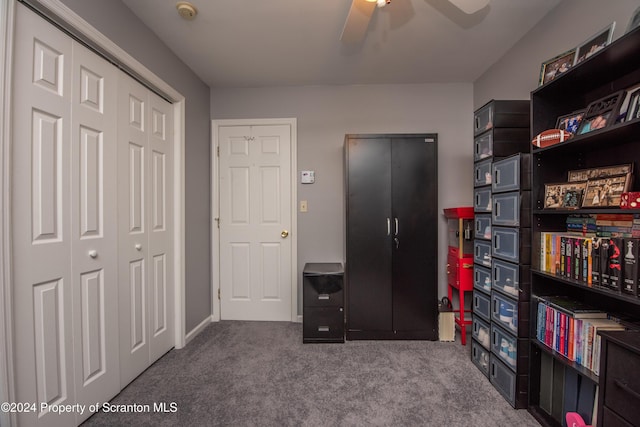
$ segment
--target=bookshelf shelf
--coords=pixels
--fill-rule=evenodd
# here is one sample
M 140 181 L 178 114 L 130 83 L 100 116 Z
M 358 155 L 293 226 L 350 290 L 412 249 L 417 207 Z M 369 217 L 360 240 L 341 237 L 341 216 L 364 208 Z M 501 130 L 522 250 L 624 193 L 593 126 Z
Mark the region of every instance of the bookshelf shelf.
M 584 282 L 571 279 L 532 268 L 532 274 L 538 276 L 547 278 L 561 283 L 597 294 L 607 296 L 607 297 L 622 301 L 635 305 L 640 306 L 640 298 L 624 294 L 607 289 L 587 286 Z
M 576 371 L 582 376 L 587 378 L 596 383 L 598 382 L 598 376 L 594 373 L 588 369 L 583 366 L 576 363 L 568 359 L 559 353 L 547 346 L 543 343 L 536 339 L 531 339 L 532 345 L 536 346 L 542 351 L 552 356 L 556 360 Z

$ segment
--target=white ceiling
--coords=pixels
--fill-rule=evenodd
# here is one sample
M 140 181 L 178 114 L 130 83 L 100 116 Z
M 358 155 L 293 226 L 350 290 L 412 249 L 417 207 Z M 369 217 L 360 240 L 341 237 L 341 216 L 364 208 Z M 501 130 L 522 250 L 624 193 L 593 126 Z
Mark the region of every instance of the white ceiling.
M 474 14 L 468 16 L 446 0 L 394 0 L 387 6 L 375 10 L 363 43 L 346 44 L 339 40 L 352 0 L 190 0 L 200 12 L 194 21 L 187 21 L 178 16 L 175 0 L 122 0 L 184 62 L 210 87 L 250 87 L 341 84 L 420 83 L 473 82 L 505 53 L 561 0 L 491 0 L 488 6 Z

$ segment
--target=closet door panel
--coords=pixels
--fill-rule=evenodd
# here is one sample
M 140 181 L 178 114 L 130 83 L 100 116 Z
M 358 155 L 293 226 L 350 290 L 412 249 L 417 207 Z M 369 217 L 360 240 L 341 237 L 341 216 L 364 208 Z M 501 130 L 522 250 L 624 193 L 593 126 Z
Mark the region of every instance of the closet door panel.
M 391 283 L 391 172 L 390 167 L 391 157 L 390 140 L 377 138 L 373 139 L 348 139 L 348 150 L 347 245 L 347 272 L 348 276 L 347 295 L 347 315 L 349 331 L 388 331 L 392 330 Z
M 72 41 L 60 32 L 42 23 L 41 19 L 18 3 L 16 7 L 16 27 L 14 57 L 14 81 L 12 175 L 12 255 L 14 319 L 16 402 L 27 402 L 36 404 L 36 412 L 16 414 L 20 425 L 64 426 L 75 423 L 75 415 L 70 413 L 60 416 L 48 410 L 46 405 L 74 403 L 75 399 L 73 368 L 72 288 L 73 280 L 69 260 L 71 253 L 70 193 L 71 87 Z
M 436 339 L 437 277 L 437 164 L 437 158 L 435 137 L 398 137 L 392 139 L 392 200 L 394 224 L 394 237 L 397 241 L 393 246 L 393 296 L 391 301 L 393 308 L 393 327 L 396 332 L 419 331 L 415 338 Z
M 149 216 L 149 263 L 151 263 L 149 274 L 149 314 L 150 364 L 156 360 L 174 346 L 174 308 L 172 303 L 174 290 L 173 275 L 173 182 L 173 124 L 172 105 L 154 94 L 149 92 L 150 127 L 149 134 L 150 169 L 149 180 L 146 185 L 150 195 Z
M 119 261 L 119 307 L 120 379 L 122 388 L 143 371 L 149 365 L 148 304 L 148 284 L 147 275 L 149 250 L 147 228 L 147 210 L 149 195 L 145 184 L 148 172 L 147 159 L 149 150 L 146 132 L 149 118 L 147 96 L 147 90 L 127 75 L 120 74 L 118 92 L 118 159 Z
M 71 177 L 72 187 L 71 196 L 73 299 L 73 308 L 76 402 L 89 405 L 99 401 L 107 401 L 120 391 L 119 372 L 117 246 L 117 189 L 111 182 L 117 174 L 117 68 L 74 41 L 73 45 Z M 90 416 L 88 411 L 78 417 L 79 423 Z

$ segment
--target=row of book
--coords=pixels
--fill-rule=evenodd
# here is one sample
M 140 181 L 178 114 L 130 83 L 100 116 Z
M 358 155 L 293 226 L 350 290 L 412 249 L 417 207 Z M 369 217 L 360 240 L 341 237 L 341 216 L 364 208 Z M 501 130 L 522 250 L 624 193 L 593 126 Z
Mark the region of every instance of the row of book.
M 590 287 L 599 287 L 639 297 L 639 275 L 638 271 L 640 238 L 604 237 L 595 237 L 583 236 L 572 233 L 542 232 L 540 238 L 540 255 L 539 266 L 541 271 L 581 282 Z
M 566 224 L 567 232 L 580 234 L 584 236 L 609 237 L 636 238 L 640 238 L 640 215 L 636 214 L 592 214 L 588 215 L 571 215 L 567 217 Z
M 597 375 L 599 374 L 600 356 L 600 337 L 597 331 L 606 330 L 622 330 L 626 328 L 615 320 L 609 317 L 607 313 L 593 308 L 564 296 L 538 296 L 536 333 L 539 341 L 568 359 L 592 371 Z

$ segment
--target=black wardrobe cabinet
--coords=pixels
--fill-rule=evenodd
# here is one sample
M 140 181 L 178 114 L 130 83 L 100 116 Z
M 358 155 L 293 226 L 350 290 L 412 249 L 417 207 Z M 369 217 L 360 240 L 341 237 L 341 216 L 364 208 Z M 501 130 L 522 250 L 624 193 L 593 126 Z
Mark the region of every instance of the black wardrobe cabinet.
M 395 134 L 391 135 L 345 135 L 346 189 L 346 263 L 345 270 L 347 339 L 437 339 L 437 267 L 438 263 L 437 148 L 437 134 Z

